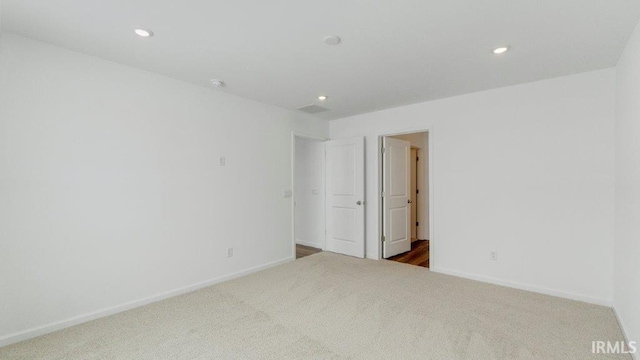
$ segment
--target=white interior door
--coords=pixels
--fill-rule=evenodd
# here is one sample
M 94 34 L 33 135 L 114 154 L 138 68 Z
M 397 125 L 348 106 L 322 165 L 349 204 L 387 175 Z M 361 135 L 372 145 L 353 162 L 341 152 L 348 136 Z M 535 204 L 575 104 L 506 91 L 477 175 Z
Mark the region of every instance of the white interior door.
M 418 215 L 417 212 L 418 208 L 417 189 L 417 174 L 418 150 L 415 148 L 411 148 L 410 167 L 410 194 L 412 202 L 411 204 L 411 220 L 410 224 L 411 232 L 411 241 L 417 240 Z
M 365 257 L 364 217 L 364 137 L 325 141 L 326 151 L 326 227 L 327 233 L 325 250 L 361 258 Z
M 383 141 L 383 203 L 383 257 L 387 258 L 411 250 L 411 236 L 410 225 L 411 217 L 410 154 L 410 142 L 384 136 Z

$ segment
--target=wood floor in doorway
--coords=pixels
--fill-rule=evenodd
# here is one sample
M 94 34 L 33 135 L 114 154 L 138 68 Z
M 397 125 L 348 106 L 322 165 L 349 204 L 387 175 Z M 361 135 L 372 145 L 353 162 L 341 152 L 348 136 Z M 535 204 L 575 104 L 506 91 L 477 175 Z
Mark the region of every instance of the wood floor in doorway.
M 323 251 L 320 249 L 308 246 L 297 244 L 296 245 L 296 259 L 298 259 Z
M 424 267 L 429 268 L 429 240 L 417 240 L 412 243 L 411 251 L 407 252 L 394 256 L 388 259 L 393 261 L 415 265 Z

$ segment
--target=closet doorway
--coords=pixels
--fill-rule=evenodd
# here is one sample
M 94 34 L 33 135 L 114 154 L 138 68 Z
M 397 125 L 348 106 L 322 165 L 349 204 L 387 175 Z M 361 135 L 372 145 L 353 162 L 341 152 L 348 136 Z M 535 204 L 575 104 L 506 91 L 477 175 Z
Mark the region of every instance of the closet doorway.
M 429 176 L 429 133 L 427 131 L 408 134 L 381 136 L 382 149 L 380 153 L 381 159 L 381 209 L 382 239 L 383 258 L 394 261 L 416 265 L 429 268 L 430 262 L 430 246 L 429 239 L 430 235 Z

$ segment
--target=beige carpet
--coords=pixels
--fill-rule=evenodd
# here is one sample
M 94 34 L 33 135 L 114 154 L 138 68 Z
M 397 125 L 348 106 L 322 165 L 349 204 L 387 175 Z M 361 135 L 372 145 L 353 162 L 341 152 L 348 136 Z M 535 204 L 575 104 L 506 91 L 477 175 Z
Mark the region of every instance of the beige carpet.
M 291 263 L 185 295 L 149 305 L 0 349 L 0 359 L 190 359 L 508 359 L 552 359 L 631 358 L 627 356 L 591 355 L 591 340 L 623 340 L 622 335 L 611 309 L 603 307 L 432 273 L 424 268 L 387 261 L 362 260 L 329 253 L 319 253 Z

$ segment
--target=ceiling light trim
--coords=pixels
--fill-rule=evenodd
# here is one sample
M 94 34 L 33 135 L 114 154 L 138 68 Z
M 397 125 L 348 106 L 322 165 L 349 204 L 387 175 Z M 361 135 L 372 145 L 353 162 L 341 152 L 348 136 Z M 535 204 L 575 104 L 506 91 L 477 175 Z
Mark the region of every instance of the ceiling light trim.
M 328 45 L 337 45 L 341 43 L 341 39 L 339 36 L 335 35 L 330 35 L 332 36 L 327 36 L 323 38 L 323 42 Z

